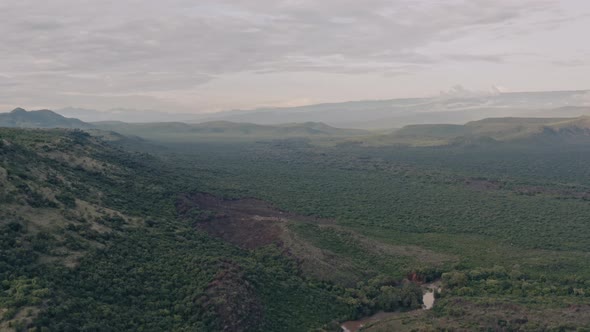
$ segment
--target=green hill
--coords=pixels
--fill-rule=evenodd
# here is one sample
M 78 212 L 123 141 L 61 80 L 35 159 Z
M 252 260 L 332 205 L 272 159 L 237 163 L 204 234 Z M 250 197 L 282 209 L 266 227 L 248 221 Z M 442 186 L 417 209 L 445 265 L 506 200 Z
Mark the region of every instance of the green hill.
M 36 128 L 82 128 L 80 129 L 92 128 L 93 126 L 77 119 L 64 117 L 54 112 L 49 110 L 27 111 L 21 108 L 17 108 L 8 113 L 0 113 L 0 127 Z

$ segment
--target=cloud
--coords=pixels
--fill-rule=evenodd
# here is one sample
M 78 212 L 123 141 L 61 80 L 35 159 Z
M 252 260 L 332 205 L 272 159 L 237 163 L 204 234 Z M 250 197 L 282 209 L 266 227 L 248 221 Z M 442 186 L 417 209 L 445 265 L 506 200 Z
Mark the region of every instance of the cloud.
M 515 30 L 512 26 L 517 22 L 546 12 L 559 13 L 556 2 L 540 0 L 423 1 L 397 0 L 323 0 L 256 0 L 248 1 L 204 0 L 199 1 L 181 0 L 160 1 L 152 0 L 101 1 L 87 0 L 4 1 L 0 5 L 0 19 L 3 29 L 0 39 L 4 52 L 0 60 L 0 71 L 12 77 L 14 83 L 39 93 L 36 98 L 52 95 L 48 102 L 66 94 L 95 95 L 121 94 L 150 96 L 154 93 L 190 89 L 227 75 L 239 72 L 266 73 L 271 72 L 380 73 L 392 76 L 408 74 L 447 62 L 482 62 L 499 64 L 508 61 L 512 55 L 504 53 L 447 52 L 424 54 L 421 50 L 434 43 L 448 42 L 483 32 L 500 34 Z M 24 97 L 28 92 L 18 90 L 13 93 Z
M 448 90 L 440 91 L 439 98 L 443 99 L 466 98 L 478 98 L 492 96 L 497 95 L 508 92 L 506 88 L 496 85 L 492 85 L 488 90 L 484 91 L 480 91 L 468 89 L 460 85 L 455 85 Z
M 506 54 L 484 54 L 480 55 L 474 54 L 449 54 L 442 57 L 450 60 L 459 62 L 472 61 L 482 62 L 501 63 L 505 61 L 510 55 Z
M 551 64 L 559 66 L 568 67 L 573 67 L 590 66 L 590 62 L 585 58 L 583 59 L 577 59 L 561 60 L 557 60 L 551 61 Z
M 574 98 L 574 102 L 576 105 L 585 106 L 590 106 L 590 91 L 586 91 L 579 94 Z

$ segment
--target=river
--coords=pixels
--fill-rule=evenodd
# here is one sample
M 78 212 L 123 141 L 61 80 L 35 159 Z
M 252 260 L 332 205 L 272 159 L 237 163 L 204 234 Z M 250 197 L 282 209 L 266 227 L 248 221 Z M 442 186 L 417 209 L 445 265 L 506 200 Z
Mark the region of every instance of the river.
M 379 312 L 371 316 L 362 319 L 353 321 L 348 321 L 341 324 L 342 332 L 355 332 L 359 331 L 362 327 L 370 323 L 374 323 L 394 316 L 399 315 L 399 312 Z M 425 284 L 422 286 L 424 290 L 423 297 L 423 310 L 429 310 L 433 307 L 435 300 L 434 291 L 440 291 L 440 282 L 433 282 L 435 283 Z
M 432 309 L 433 306 L 435 301 L 435 291 L 440 292 L 440 284 L 437 282 L 429 284 L 426 284 L 422 287 L 425 287 L 425 291 L 423 295 L 423 309 L 426 310 Z

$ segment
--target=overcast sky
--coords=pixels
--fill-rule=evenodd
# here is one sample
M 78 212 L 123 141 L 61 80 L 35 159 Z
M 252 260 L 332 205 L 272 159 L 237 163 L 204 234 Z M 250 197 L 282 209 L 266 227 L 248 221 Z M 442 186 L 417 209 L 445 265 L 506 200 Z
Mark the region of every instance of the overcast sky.
M 509 91 L 590 89 L 590 0 L 464 0 L 397 1 L 392 0 L 120 0 L 0 0 L 0 105 L 3 109 L 19 106 L 30 108 L 74 106 L 101 109 L 120 107 L 178 112 L 202 112 L 263 106 L 288 106 L 321 102 L 437 95 L 458 84 L 472 90 L 485 91 L 494 86 Z

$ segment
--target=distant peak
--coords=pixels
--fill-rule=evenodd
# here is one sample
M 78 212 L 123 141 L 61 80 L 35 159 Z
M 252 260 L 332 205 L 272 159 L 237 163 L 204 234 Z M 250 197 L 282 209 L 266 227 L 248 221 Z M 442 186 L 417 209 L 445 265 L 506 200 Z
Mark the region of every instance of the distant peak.
M 18 113 L 26 113 L 27 111 L 25 109 L 18 107 L 16 108 L 10 112 L 15 114 Z
M 40 109 L 42 110 L 38 110 L 34 112 L 43 113 L 49 113 L 59 115 L 59 114 L 51 110 L 45 109 Z

